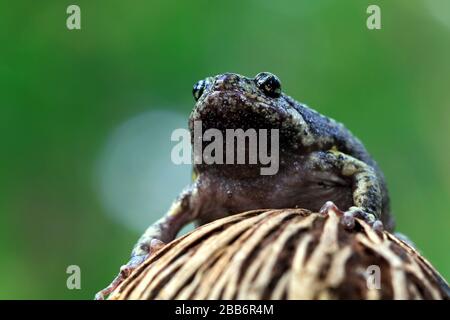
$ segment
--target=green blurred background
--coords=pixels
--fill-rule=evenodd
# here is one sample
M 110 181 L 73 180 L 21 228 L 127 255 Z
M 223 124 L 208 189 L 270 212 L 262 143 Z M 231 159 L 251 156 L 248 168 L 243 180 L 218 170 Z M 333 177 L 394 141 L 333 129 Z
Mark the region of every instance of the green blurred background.
M 172 168 L 170 161 L 170 130 L 185 124 L 193 103 L 191 88 L 196 81 L 209 75 L 230 71 L 252 76 L 261 71 L 271 71 L 281 78 L 285 92 L 344 123 L 362 140 L 384 170 L 390 187 L 393 208 L 399 230 L 408 235 L 446 278 L 450 279 L 450 143 L 450 2 L 446 0 L 332 1 L 271 1 L 267 0 L 233 1 L 2 1 L 0 5 L 0 142 L 0 298 L 65 299 L 89 299 L 110 281 L 127 258 L 132 246 L 146 226 L 162 215 L 173 197 L 189 182 L 189 168 Z M 82 30 L 69 31 L 66 27 L 66 7 L 77 3 L 81 8 Z M 381 6 L 382 30 L 369 31 L 366 26 L 368 4 Z M 66 285 L 66 267 L 74 264 L 81 267 L 81 290 L 67 290 Z

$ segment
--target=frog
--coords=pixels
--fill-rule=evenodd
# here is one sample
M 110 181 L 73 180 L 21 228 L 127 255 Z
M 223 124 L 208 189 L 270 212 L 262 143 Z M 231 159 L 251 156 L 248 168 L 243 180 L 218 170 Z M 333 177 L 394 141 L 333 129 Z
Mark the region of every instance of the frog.
M 235 73 L 226 73 L 206 78 L 195 83 L 192 92 L 196 103 L 189 117 L 189 127 L 191 134 L 191 143 L 195 143 L 194 128 L 196 122 L 201 122 L 203 131 L 213 128 L 224 132 L 228 129 L 263 129 L 278 130 L 279 167 L 275 175 L 262 175 L 260 171 L 261 164 L 239 164 L 193 163 L 193 181 L 179 195 L 165 215 L 150 226 L 140 238 L 134 247 L 129 262 L 122 266 L 118 275 L 111 284 L 96 295 L 96 299 L 104 299 L 116 288 L 144 261 L 167 243 L 175 239 L 181 228 L 192 222 L 202 225 L 227 216 L 255 209 L 304 208 L 326 216 L 331 211 L 340 213 L 340 222 L 348 232 L 354 231 L 356 218 L 363 220 L 377 232 L 393 231 L 395 223 L 390 211 L 390 201 L 385 177 L 379 166 L 359 139 L 341 123 L 320 113 L 303 103 L 297 101 L 283 92 L 280 79 L 270 72 L 261 72 L 252 78 Z

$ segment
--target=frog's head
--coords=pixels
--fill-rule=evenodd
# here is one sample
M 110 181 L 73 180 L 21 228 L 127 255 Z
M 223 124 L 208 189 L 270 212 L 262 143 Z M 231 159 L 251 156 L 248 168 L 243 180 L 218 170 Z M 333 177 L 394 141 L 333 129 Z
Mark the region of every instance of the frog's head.
M 232 73 L 226 73 L 201 80 L 194 85 L 193 92 L 196 104 L 190 116 L 189 127 L 193 133 L 194 122 L 201 121 L 203 132 L 209 129 L 217 129 L 223 132 L 227 129 L 269 129 L 279 129 L 280 137 L 280 147 L 290 148 L 298 144 L 298 135 L 304 121 L 302 117 L 293 105 L 293 99 L 282 93 L 281 83 L 277 76 L 267 72 L 262 72 L 251 78 Z
M 249 78 L 236 74 L 228 73 L 223 74 L 201 80 L 194 85 L 193 92 L 196 104 L 190 118 L 190 121 L 201 120 L 204 128 L 229 129 L 267 128 L 278 127 L 279 122 L 283 117 L 284 112 L 280 81 L 275 75 L 268 73 L 260 73 L 254 78 Z

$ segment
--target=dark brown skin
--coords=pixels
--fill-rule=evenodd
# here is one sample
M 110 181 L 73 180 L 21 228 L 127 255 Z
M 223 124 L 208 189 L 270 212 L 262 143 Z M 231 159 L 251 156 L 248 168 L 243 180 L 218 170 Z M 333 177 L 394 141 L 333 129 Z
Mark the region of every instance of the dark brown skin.
M 190 116 L 189 123 L 194 143 L 193 127 L 195 121 L 201 121 L 203 132 L 212 127 L 223 132 L 227 129 L 279 129 L 279 171 L 274 175 L 260 175 L 261 164 L 194 164 L 195 181 L 184 190 L 166 215 L 147 229 L 134 248 L 130 262 L 121 268 L 121 272 L 111 285 L 97 294 L 96 298 L 101 299 L 111 292 L 135 268 L 160 246 L 174 239 L 181 228 L 192 221 L 203 224 L 222 217 L 253 209 L 298 207 L 325 212 L 330 209 L 346 210 L 341 221 L 348 229 L 352 229 L 355 217 L 363 218 L 378 230 L 386 229 L 391 231 L 394 225 L 390 214 L 388 194 L 384 176 L 361 142 L 355 137 L 342 124 L 322 115 L 281 92 L 281 85 L 277 77 L 269 73 L 260 73 L 253 79 L 236 74 L 228 73 L 200 80 L 194 87 L 194 96 L 197 102 Z

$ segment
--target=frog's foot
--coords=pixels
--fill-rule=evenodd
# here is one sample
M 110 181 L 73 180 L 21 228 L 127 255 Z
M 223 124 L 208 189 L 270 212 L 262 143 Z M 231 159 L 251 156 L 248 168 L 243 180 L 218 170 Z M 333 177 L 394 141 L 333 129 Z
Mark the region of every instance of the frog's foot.
M 166 244 L 161 241 L 153 238 L 148 248 L 148 254 L 133 256 L 130 260 L 126 265 L 121 266 L 119 274 L 114 279 L 109 286 L 98 292 L 95 296 L 95 300 L 103 300 L 113 291 L 138 267 L 153 253 Z
M 98 292 L 95 296 L 95 300 L 103 300 L 123 282 L 135 269 L 145 261 L 148 255 L 142 255 L 140 256 L 135 256 L 131 258 L 129 262 L 125 265 L 121 266 L 119 274 L 114 279 L 109 286 Z
M 344 214 L 342 219 L 342 223 L 344 227 L 350 230 L 354 229 L 355 223 L 355 218 L 358 218 L 364 221 L 371 226 L 374 231 L 378 233 L 382 233 L 384 231 L 384 227 L 382 222 L 376 218 L 375 214 L 368 213 L 363 209 L 359 207 L 355 207 L 353 206 L 348 209 Z
M 340 215 L 341 215 L 341 224 L 348 230 L 353 230 L 355 226 L 355 219 L 358 218 L 364 221 L 372 227 L 374 231 L 378 233 L 382 233 L 384 229 L 383 223 L 380 220 L 376 219 L 375 215 L 365 212 L 362 208 L 356 207 L 350 207 L 347 211 L 343 212 L 331 201 L 327 201 L 322 207 L 319 212 L 319 213 L 323 215 L 327 215 L 330 209 Z

